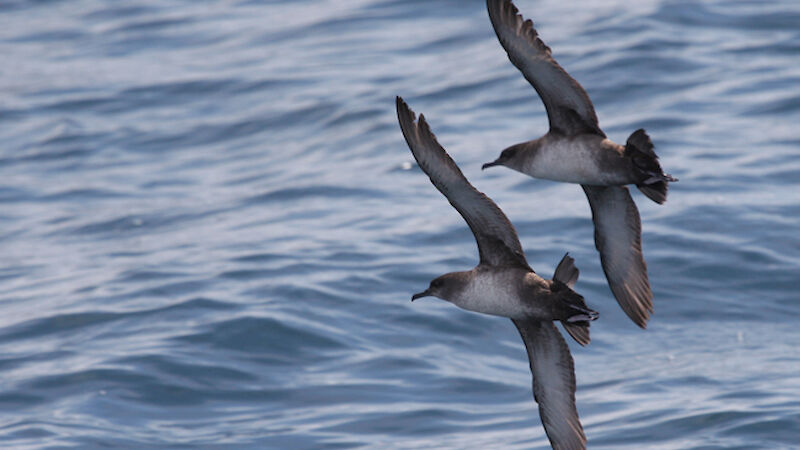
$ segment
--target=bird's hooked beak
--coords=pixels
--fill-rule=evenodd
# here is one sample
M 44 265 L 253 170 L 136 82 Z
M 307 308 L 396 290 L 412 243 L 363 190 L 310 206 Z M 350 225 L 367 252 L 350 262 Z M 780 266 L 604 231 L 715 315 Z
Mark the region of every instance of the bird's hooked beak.
M 502 164 L 502 163 L 499 157 L 497 160 L 484 164 L 483 165 L 481 169 L 484 170 L 487 168 L 500 165 Z
M 414 294 L 411 299 L 412 302 L 417 299 L 431 295 L 431 294 L 428 288 L 424 291 L 419 293 Z

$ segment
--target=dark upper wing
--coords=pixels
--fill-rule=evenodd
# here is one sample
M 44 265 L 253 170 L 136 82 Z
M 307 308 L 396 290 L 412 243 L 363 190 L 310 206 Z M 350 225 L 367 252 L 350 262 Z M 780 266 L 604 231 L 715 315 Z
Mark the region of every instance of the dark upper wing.
M 630 195 L 628 188 L 624 186 L 592 186 L 582 185 L 590 204 L 595 228 L 595 242 L 600 255 L 602 265 L 611 289 L 619 304 L 629 317 L 640 327 L 645 328 L 650 314 L 653 310 L 652 301 L 653 296 L 649 284 L 646 265 L 641 250 L 641 224 L 638 210 Z
M 474 188 L 464 176 L 456 164 L 437 141 L 422 114 L 416 122 L 414 113 L 402 99 L 397 97 L 397 110 L 400 127 L 413 155 L 422 169 L 429 177 L 434 185 L 447 199 L 466 221 L 473 233 L 477 242 L 481 263 L 499 266 L 520 266 L 530 269 L 526 260 L 515 229 L 505 215 L 493 201 Z
M 576 385 L 573 360 L 565 341 L 552 322 L 546 321 L 512 319 L 521 335 L 526 347 L 533 379 L 533 389 L 534 399 L 538 404 L 541 419 L 547 435 L 554 449 L 586 449 L 586 439 L 578 415 L 575 403 L 575 395 Z
M 548 115 L 551 130 L 568 136 L 586 133 L 592 133 L 605 136 L 599 127 L 597 117 L 590 99 L 584 89 L 552 58 L 550 49 L 540 39 L 530 20 L 524 20 L 511 0 L 487 0 L 489 17 L 500 42 L 506 51 L 510 60 L 523 74 L 536 90 L 544 103 Z

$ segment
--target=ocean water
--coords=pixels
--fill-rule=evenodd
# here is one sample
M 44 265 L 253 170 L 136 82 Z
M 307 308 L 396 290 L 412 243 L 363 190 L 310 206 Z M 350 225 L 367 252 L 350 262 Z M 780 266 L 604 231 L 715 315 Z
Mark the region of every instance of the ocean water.
M 496 200 L 515 224 L 532 267 L 548 278 L 563 253 L 570 252 L 582 273 L 576 288 L 601 315 L 586 349 L 570 343 L 576 364 L 578 407 L 591 449 L 800 448 L 800 2 L 784 1 L 516 1 L 565 68 L 588 90 L 608 137 L 622 143 L 639 126 L 651 134 L 664 169 L 679 178 L 663 207 L 634 192 L 642 216 L 644 252 L 656 301 L 648 330 L 639 330 L 620 310 L 607 287 L 594 246 L 589 207 L 579 186 L 530 179 L 506 169 L 479 170 L 505 146 L 543 134 L 548 124 L 539 97 L 509 62 L 489 24 L 484 2 L 476 0 L 128 1 L 6 0 L 0 3 L 0 326 L 0 446 L 6 448 L 546 448 L 548 444 L 533 401 L 524 346 L 509 320 L 466 312 L 436 299 L 408 301 L 440 273 L 471 268 L 478 260 L 474 241 L 464 222 L 416 166 L 395 122 L 394 97 L 401 94 L 427 120 L 474 186 Z

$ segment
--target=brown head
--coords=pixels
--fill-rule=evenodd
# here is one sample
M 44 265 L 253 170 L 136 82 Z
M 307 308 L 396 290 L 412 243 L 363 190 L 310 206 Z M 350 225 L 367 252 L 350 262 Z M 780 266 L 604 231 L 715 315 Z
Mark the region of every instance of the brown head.
M 513 145 L 503 150 L 500 155 L 495 161 L 487 163 L 482 166 L 482 170 L 495 166 L 504 166 L 515 170 L 522 171 L 523 163 L 530 153 L 536 149 L 536 140 L 527 142 Z
M 428 289 L 419 293 L 413 294 L 411 301 L 424 297 L 431 296 L 439 298 L 443 300 L 452 302 L 452 300 L 456 298 L 458 293 L 466 286 L 468 282 L 465 278 L 465 272 L 452 272 L 440 276 L 431 281 Z

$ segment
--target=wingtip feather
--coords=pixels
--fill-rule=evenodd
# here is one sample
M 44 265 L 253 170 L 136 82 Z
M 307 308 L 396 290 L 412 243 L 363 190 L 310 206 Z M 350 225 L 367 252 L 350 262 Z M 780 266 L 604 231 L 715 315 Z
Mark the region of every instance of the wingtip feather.
M 401 96 L 396 96 L 396 106 L 398 117 L 402 122 L 403 119 L 410 120 L 411 123 L 413 123 L 415 119 L 415 114 Z
M 641 223 L 638 210 L 630 195 L 628 187 L 597 187 L 583 186 L 590 204 L 595 225 L 595 243 L 600 255 L 601 263 L 610 288 L 619 305 L 630 319 L 640 328 L 645 329 L 653 309 L 653 297 L 647 273 L 647 265 L 642 255 L 641 238 Z
M 634 280 L 631 282 L 615 282 L 609 281 L 611 289 L 623 310 L 634 323 L 642 329 L 646 329 L 648 320 L 653 312 L 652 293 L 649 287 L 645 272 L 645 279 Z

